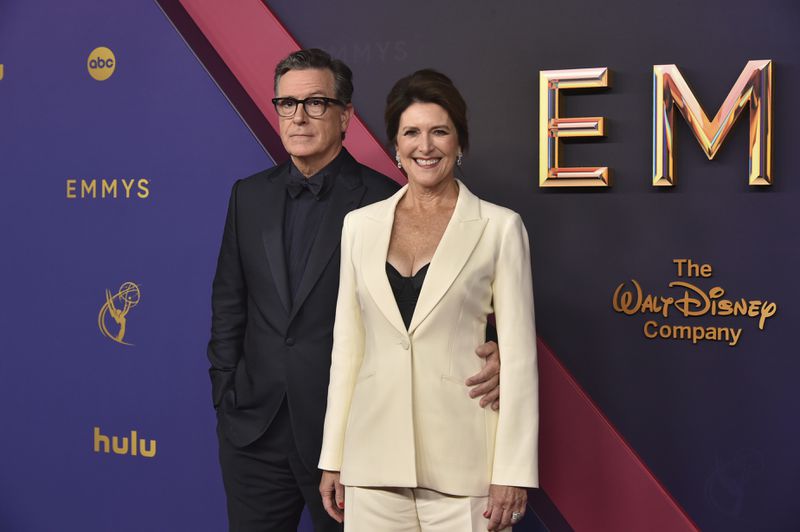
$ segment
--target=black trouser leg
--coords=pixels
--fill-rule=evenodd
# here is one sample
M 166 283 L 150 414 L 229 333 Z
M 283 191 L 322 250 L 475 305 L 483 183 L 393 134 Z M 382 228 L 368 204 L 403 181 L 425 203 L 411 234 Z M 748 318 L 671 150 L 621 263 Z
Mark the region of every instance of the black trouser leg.
M 328 516 L 322 505 L 318 489 L 320 474 L 317 469 L 310 473 L 300 460 L 294 441 L 287 407 L 284 403 L 268 429 L 259 439 L 243 448 L 234 447 L 223 434 L 219 434 L 219 454 L 226 494 L 230 532 L 296 532 L 304 504 L 308 505 L 315 532 L 341 532 L 341 526 Z

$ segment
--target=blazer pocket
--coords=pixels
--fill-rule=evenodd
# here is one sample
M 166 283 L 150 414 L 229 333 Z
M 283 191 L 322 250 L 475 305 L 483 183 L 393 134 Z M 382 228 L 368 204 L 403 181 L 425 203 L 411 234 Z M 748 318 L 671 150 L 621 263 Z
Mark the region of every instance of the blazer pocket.
M 356 380 L 356 384 L 358 384 L 374 376 L 375 375 L 375 371 L 371 371 L 369 372 L 365 372 L 364 374 L 360 374 L 358 375 Z
M 370 405 L 374 403 L 376 397 L 375 384 L 375 371 L 357 377 L 352 394 L 351 405 L 347 420 L 344 438 L 345 449 L 348 447 L 348 441 L 353 441 L 353 438 L 358 439 L 363 438 L 365 434 L 369 433 L 373 425 L 372 421 L 367 414 L 370 410 Z
M 481 469 L 477 474 L 483 475 L 490 467 L 487 449 L 487 427 L 484 409 L 480 407 L 477 400 L 469 397 L 468 388 L 460 378 L 450 375 L 441 375 L 441 388 L 437 396 L 438 403 L 437 408 L 438 419 L 436 420 L 438 428 L 435 440 L 435 455 L 448 457 L 446 461 L 453 467 L 461 467 L 465 464 Z
M 465 380 L 462 380 L 460 377 L 447 374 L 442 374 L 441 379 L 448 382 L 462 385 L 466 387 Z

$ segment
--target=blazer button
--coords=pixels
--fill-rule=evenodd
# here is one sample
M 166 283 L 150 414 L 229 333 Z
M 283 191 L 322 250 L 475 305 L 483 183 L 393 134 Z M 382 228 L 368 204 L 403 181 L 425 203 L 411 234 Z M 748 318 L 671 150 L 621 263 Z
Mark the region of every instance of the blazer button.
M 408 340 L 404 338 L 403 338 L 400 343 L 403 349 L 407 350 L 409 348 L 410 344 Z
M 285 338 L 285 345 L 289 346 L 293 346 L 295 343 L 295 339 L 292 337 L 289 337 Z

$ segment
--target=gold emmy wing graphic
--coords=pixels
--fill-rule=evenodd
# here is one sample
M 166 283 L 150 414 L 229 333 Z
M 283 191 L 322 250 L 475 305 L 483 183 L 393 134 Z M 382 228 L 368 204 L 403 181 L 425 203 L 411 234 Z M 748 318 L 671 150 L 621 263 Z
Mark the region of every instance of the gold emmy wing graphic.
M 133 282 L 125 282 L 120 287 L 116 294 L 112 294 L 110 290 L 106 289 L 106 299 L 105 303 L 100 310 L 98 317 L 98 327 L 104 336 L 118 343 L 125 345 L 134 345 L 124 341 L 127 321 L 126 317 L 129 311 L 139 303 L 141 296 L 139 286 Z M 112 329 L 117 331 L 115 335 L 109 328 L 109 324 L 112 324 Z M 111 317 L 110 321 L 106 318 Z

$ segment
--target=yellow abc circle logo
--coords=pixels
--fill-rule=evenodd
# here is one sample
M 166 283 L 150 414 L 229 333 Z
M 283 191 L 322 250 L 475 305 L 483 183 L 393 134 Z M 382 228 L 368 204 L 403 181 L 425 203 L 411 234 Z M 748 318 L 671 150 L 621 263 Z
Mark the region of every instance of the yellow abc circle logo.
M 113 51 L 106 47 L 98 47 L 91 51 L 87 60 L 87 69 L 92 78 L 99 81 L 107 80 L 114 72 L 116 68 L 116 59 Z

